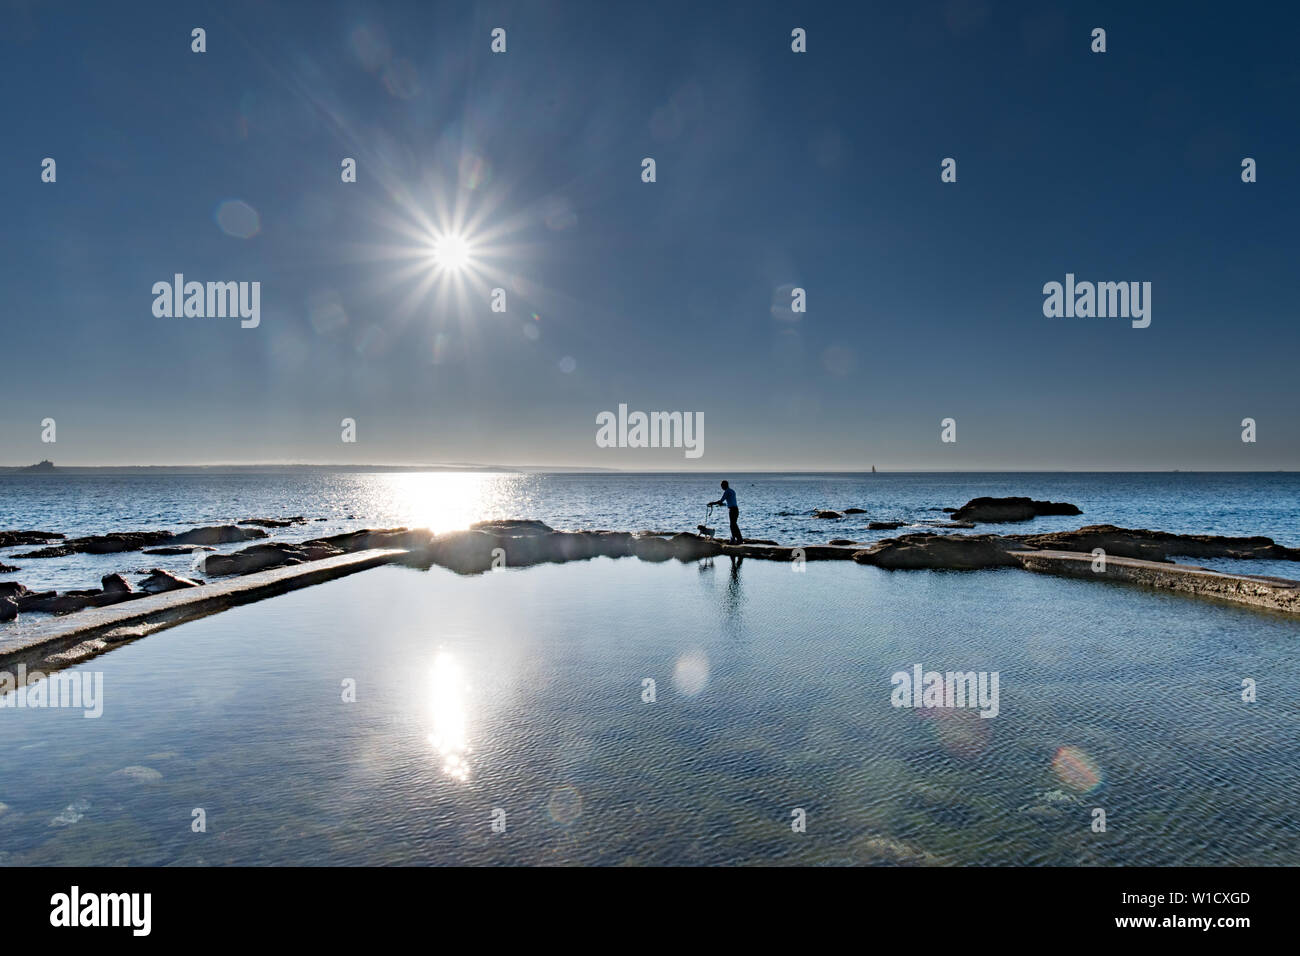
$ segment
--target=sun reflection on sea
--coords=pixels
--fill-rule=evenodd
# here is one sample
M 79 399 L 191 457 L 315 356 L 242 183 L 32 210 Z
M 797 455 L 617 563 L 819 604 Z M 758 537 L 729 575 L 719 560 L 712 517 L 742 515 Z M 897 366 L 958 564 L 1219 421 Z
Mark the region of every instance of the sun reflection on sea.
M 433 728 L 429 735 L 430 742 L 443 760 L 443 770 L 448 776 L 459 781 L 467 781 L 470 771 L 467 756 L 470 752 L 468 734 L 468 688 L 458 662 L 450 652 L 440 651 L 431 669 L 429 707 Z
M 391 515 L 393 521 L 408 527 L 427 528 L 437 533 L 466 528 L 475 521 L 507 517 L 525 517 L 532 500 L 525 490 L 529 476 L 486 472 L 420 472 L 376 475 L 375 495 L 389 500 L 376 503 L 375 511 Z

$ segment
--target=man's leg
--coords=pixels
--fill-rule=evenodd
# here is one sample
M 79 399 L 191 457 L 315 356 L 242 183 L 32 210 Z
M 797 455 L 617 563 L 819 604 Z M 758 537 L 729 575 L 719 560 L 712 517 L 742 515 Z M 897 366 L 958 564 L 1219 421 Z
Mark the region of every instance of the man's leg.
M 738 507 L 732 507 L 729 509 L 730 525 L 730 530 L 733 543 L 743 543 L 743 538 L 740 530 L 738 526 L 738 517 L 739 511 Z

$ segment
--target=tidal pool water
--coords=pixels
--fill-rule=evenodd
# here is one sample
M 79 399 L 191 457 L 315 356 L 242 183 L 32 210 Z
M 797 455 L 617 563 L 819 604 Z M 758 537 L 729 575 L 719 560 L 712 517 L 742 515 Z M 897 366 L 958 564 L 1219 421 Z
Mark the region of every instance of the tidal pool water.
M 852 864 L 865 863 L 1139 865 L 1300 864 L 1298 624 L 1281 616 L 1138 589 L 1003 570 L 972 573 L 892 572 L 846 564 L 702 563 L 602 559 L 469 576 L 384 567 L 159 632 L 80 666 L 103 675 L 103 717 L 88 720 L 76 709 L 0 709 L 0 863 L 11 865 L 438 864 Z M 998 716 L 987 720 L 971 710 L 892 707 L 891 675 L 918 665 L 933 671 L 998 672 Z M 1245 678 L 1257 681 L 1258 701 L 1241 700 Z M 1105 832 L 1094 832 L 1097 808 L 1105 812 Z

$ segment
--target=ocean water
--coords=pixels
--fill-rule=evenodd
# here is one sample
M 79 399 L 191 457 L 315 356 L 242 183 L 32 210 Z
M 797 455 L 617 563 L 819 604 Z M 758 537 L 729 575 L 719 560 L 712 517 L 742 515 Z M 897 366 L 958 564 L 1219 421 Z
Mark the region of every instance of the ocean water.
M 309 523 L 271 532 L 276 539 L 297 540 L 366 527 L 412 526 L 446 531 L 489 518 L 538 518 L 560 529 L 693 530 L 706 519 L 705 503 L 719 496 L 718 478 L 728 477 L 737 492 L 744 535 L 794 544 L 823 543 L 835 537 L 864 541 L 926 529 L 948 518 L 940 509 L 959 506 L 979 495 L 1020 495 L 1074 503 L 1084 511 L 1080 517 L 1046 517 L 1015 525 L 981 525 L 975 531 L 1041 532 L 1104 523 L 1182 533 L 1269 536 L 1289 546 L 1300 546 L 1300 473 L 1270 473 L 780 474 L 523 474 L 447 473 L 354 473 L 138 475 L 0 475 L 0 529 L 54 530 L 71 536 L 157 529 L 179 530 L 255 517 L 307 516 Z M 188 574 L 192 558 L 128 554 L 20 560 L 12 556 L 32 547 L 0 549 L 0 562 L 21 569 L 1 577 L 37 588 L 95 587 L 104 573 L 146 571 L 154 566 Z M 1292 563 L 1253 562 L 1234 569 L 1251 573 L 1300 576 Z M 834 521 L 812 518 L 814 509 L 866 508 L 866 513 Z M 867 531 L 868 521 L 907 521 L 898 531 Z M 709 523 L 725 531 L 726 515 L 715 509 Z M 1229 571 L 1241 562 L 1199 562 Z
M 1300 865 L 1299 763 L 1299 623 L 1281 616 L 1143 590 L 1001 570 L 968 573 L 890 572 L 838 562 L 791 566 L 754 560 L 656 564 L 604 558 L 471 576 L 387 566 L 178 626 L 79 665 L 75 672 L 102 675 L 102 717 L 87 720 L 79 710 L 0 710 L 0 864 L 800 864 L 1073 865 Z M 999 673 L 998 715 L 893 707 L 891 675 L 914 667 Z M 1258 702 L 1242 702 L 1242 679 L 1258 680 Z

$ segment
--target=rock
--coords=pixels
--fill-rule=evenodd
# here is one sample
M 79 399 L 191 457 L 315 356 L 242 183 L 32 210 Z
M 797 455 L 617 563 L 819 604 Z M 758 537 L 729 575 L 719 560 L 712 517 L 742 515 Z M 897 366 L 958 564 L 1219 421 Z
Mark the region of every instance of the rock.
M 16 600 L 26 595 L 31 593 L 25 586 L 17 582 L 0 582 L 0 598 L 8 598 Z
M 977 497 L 952 513 L 954 519 L 988 523 L 1012 522 L 1025 521 L 1041 515 L 1077 515 L 1083 513 L 1073 504 L 1044 501 L 1036 501 L 1026 497 Z
M 190 588 L 199 586 L 199 582 L 186 578 L 180 577 L 162 569 L 154 568 L 139 583 L 141 590 L 149 594 L 156 594 L 179 589 Z
M 508 534 L 512 536 L 550 534 L 555 530 L 543 522 L 531 519 L 508 519 L 506 520 L 494 520 L 477 522 L 471 525 L 471 530 L 481 531 L 497 534 Z
M 631 545 L 631 553 L 640 559 L 655 562 L 675 558 L 684 563 L 723 553 L 722 542 L 698 534 L 680 533 L 667 538 L 644 535 L 634 536 Z
M 437 535 L 424 547 L 413 550 L 409 562 L 418 566 L 438 565 L 463 574 L 474 574 L 496 568 L 521 567 L 540 563 L 590 559 L 597 556 L 624 557 L 632 553 L 634 541 L 655 539 L 661 543 L 639 545 L 647 552 L 662 552 L 664 560 L 693 546 L 684 541 L 670 546 L 668 539 L 653 535 L 606 531 L 557 532 L 533 522 L 488 522 L 471 529 Z
M 1138 529 L 1132 530 L 1110 525 L 1095 525 L 1069 531 L 1023 536 L 1023 542 L 1035 549 L 1090 552 L 1099 547 L 1108 555 L 1158 561 L 1168 561 L 1175 556 L 1202 558 L 1221 557 L 1243 559 L 1300 560 L 1300 550 L 1277 544 L 1269 537 L 1230 537 L 1207 535 L 1184 535 Z
M 820 519 L 838 519 L 844 517 L 840 512 L 829 510 L 819 510 L 814 512 L 814 517 Z
M 120 592 L 129 594 L 134 590 L 126 579 L 119 574 L 113 573 L 102 577 L 101 582 L 104 593 Z
M 854 553 L 852 557 L 855 562 L 891 569 L 929 569 L 972 570 L 999 566 L 1018 567 L 1020 562 L 1008 555 L 1010 551 L 1023 549 L 1024 545 L 1019 539 L 994 535 L 974 535 L 948 536 L 929 533 L 918 533 L 897 538 L 883 539 L 865 550 Z
M 905 526 L 907 522 L 897 521 L 873 521 L 868 523 L 868 530 L 895 530 Z
M 50 557 L 62 557 L 77 553 L 106 554 L 137 550 L 146 546 L 164 543 L 172 537 L 171 532 L 161 531 L 137 532 L 115 533 L 66 540 L 63 544 L 17 555 L 17 557 L 45 558 Z
M 842 513 L 846 515 L 851 514 L 863 514 L 867 513 L 865 509 L 857 508 L 846 508 Z
M 0 622 L 12 620 L 18 616 L 19 611 L 17 602 L 13 599 L 8 597 L 0 597 Z
M 165 543 L 169 545 L 195 544 L 202 545 L 215 545 L 239 542 L 268 537 L 266 532 L 256 528 L 243 528 L 233 525 L 196 528 L 186 532 L 169 536 Z
M 13 573 L 21 570 L 19 567 L 6 565 L 0 562 L 0 573 Z
M 244 519 L 236 522 L 237 525 L 243 525 L 256 526 L 264 528 L 279 528 L 288 527 L 297 524 L 306 523 L 307 519 L 303 516 L 296 516 L 285 519 L 262 518 Z
M 53 592 L 37 595 L 29 595 L 19 602 L 20 610 L 57 614 L 63 614 L 78 611 L 87 607 L 98 606 L 98 599 L 105 597 L 104 592 L 96 589 L 67 591 L 59 595 Z M 111 594 L 104 603 L 113 603 L 127 596 L 120 594 Z
M 64 535 L 58 533 L 26 530 L 15 530 L 11 531 L 0 531 L 0 548 L 36 544 L 44 544 L 50 541 L 64 539 Z
M 9 596 L 17 602 L 20 612 L 36 610 L 36 606 L 39 602 L 53 598 L 57 596 L 57 591 L 32 592 L 23 587 L 23 593 Z
M 858 544 L 858 542 L 854 540 L 839 538 L 830 540 L 829 544 L 833 546 L 849 546 Z
M 156 555 L 163 556 L 188 554 L 203 551 L 212 551 L 216 550 L 214 547 L 205 545 L 178 545 L 144 549 L 142 553 L 150 555 Z
M 367 529 L 314 539 L 301 543 L 304 548 L 324 547 L 335 549 L 337 553 L 350 553 L 358 551 L 379 548 L 399 548 L 411 550 L 425 549 L 435 536 L 427 529 L 416 529 L 396 528 L 394 529 Z
M 927 521 L 923 523 L 930 527 L 954 529 L 970 529 L 975 527 L 975 523 L 968 521 Z
M 337 556 L 346 552 L 338 548 L 319 542 L 308 542 L 298 545 L 280 542 L 255 545 L 231 554 L 210 554 L 202 559 L 202 571 L 206 574 L 216 576 L 251 573 L 276 567 L 294 565 L 323 558 Z
M 951 514 L 957 511 L 958 509 L 950 507 L 945 507 L 936 510 L 941 510 L 942 512 Z

